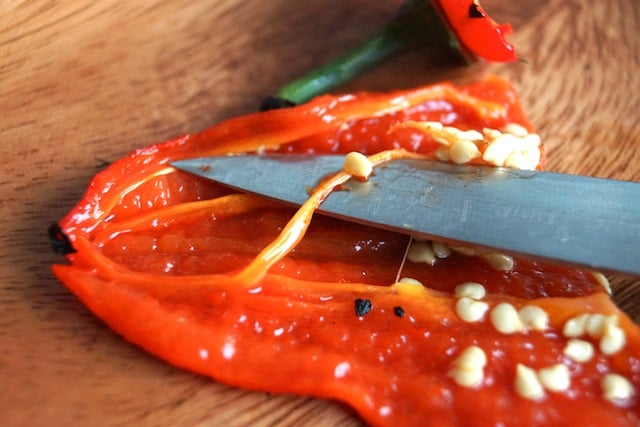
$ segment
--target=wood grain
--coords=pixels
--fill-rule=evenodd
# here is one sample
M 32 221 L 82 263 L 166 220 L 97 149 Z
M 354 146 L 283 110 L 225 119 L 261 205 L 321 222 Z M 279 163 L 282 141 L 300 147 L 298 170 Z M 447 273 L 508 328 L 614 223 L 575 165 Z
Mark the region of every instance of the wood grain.
M 93 317 L 51 274 L 50 265 L 61 260 L 50 251 L 45 228 L 66 213 L 84 192 L 87 182 L 100 168 L 135 148 L 207 127 L 221 120 L 254 110 L 261 99 L 285 82 L 373 34 L 393 13 L 400 1 L 314 0 L 303 2 L 246 0 L 99 2 L 85 0 L 58 2 L 41 0 L 0 2 L 0 154 L 5 164 L 0 170 L 0 263 L 0 424 L 5 425 L 209 425 L 244 426 L 360 425 L 358 418 L 342 404 L 301 397 L 277 396 L 231 388 L 168 366 L 125 342 Z M 640 181 L 640 95 L 640 6 L 636 0 L 585 2 L 577 0 L 519 1 L 486 0 L 482 4 L 500 20 L 514 23 L 521 62 L 504 65 L 477 64 L 463 69 L 429 62 L 433 57 L 416 52 L 393 59 L 347 86 L 344 90 L 380 90 L 413 86 L 442 79 L 465 80 L 493 72 L 514 80 L 524 105 L 543 138 L 549 156 L 548 169 Z M 616 300 L 636 321 L 640 321 L 638 278 L 612 277 Z

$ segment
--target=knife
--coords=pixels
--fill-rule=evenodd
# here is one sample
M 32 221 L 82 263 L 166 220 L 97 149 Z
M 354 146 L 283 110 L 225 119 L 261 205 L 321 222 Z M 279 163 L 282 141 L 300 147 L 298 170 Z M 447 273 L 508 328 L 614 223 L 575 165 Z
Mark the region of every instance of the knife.
M 353 222 L 455 244 L 469 245 L 602 271 L 640 274 L 640 183 L 594 178 L 583 176 L 482 166 L 460 165 L 434 161 L 410 159 L 392 161 L 376 168 L 367 181 L 350 180 L 345 191 L 334 191 L 323 203 L 317 212 Z M 293 205 L 301 205 L 323 177 L 343 169 L 343 155 L 288 155 L 206 157 L 172 162 L 173 167 L 217 182 L 243 192 L 255 193 Z

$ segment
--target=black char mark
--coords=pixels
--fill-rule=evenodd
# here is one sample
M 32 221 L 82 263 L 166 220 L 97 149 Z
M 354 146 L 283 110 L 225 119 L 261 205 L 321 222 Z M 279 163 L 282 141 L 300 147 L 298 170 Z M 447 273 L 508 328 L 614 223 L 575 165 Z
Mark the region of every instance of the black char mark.
M 394 314 L 399 317 L 404 317 L 405 313 L 403 308 L 400 306 L 396 306 L 392 309 L 394 310 Z
M 366 299 L 356 299 L 355 302 L 355 312 L 357 316 L 363 316 L 367 314 L 372 308 L 372 304 L 370 300 Z
M 66 255 L 66 254 L 75 253 L 76 251 L 73 247 L 68 237 L 57 223 L 53 223 L 48 229 L 49 240 L 53 250 L 56 253 Z
M 484 17 L 484 14 L 480 8 L 479 5 L 474 2 L 472 2 L 468 10 L 468 16 L 471 18 L 480 18 Z

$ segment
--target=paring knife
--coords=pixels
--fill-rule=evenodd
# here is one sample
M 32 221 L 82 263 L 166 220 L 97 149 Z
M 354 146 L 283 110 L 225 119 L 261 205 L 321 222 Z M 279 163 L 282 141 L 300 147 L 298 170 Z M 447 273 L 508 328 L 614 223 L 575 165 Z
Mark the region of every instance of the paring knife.
M 602 179 L 573 175 L 480 166 L 458 165 L 426 160 L 395 160 L 374 169 L 373 175 L 365 182 L 350 179 L 347 191 L 335 191 L 325 200 L 318 212 L 354 222 L 445 242 L 479 246 L 498 251 L 576 265 L 606 272 L 640 273 L 640 183 Z M 174 167 L 229 186 L 240 191 L 255 193 L 294 205 L 301 205 L 308 197 L 308 191 L 314 188 L 323 177 L 342 169 L 344 160 L 343 155 L 266 155 L 262 156 L 226 156 L 201 158 L 172 162 Z

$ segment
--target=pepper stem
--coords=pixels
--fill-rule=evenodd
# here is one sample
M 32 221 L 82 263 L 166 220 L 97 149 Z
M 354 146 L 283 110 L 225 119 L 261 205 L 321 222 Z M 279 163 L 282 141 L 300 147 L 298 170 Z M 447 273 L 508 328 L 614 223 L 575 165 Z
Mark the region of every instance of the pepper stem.
M 366 70 L 403 50 L 405 45 L 404 40 L 398 37 L 397 32 L 386 29 L 351 51 L 304 76 L 289 83 L 280 89 L 277 96 L 293 102 L 297 104 L 306 102 L 316 96 L 327 92 L 349 81 Z
M 457 42 L 450 33 L 430 1 L 414 0 L 407 3 L 396 17 L 390 22 L 376 35 L 350 51 L 304 76 L 285 85 L 277 92 L 277 97 L 297 104 L 306 102 L 314 97 L 327 92 L 349 81 L 364 71 L 396 54 L 420 45 L 427 45 L 440 48 L 445 47 L 451 51 L 460 53 Z

